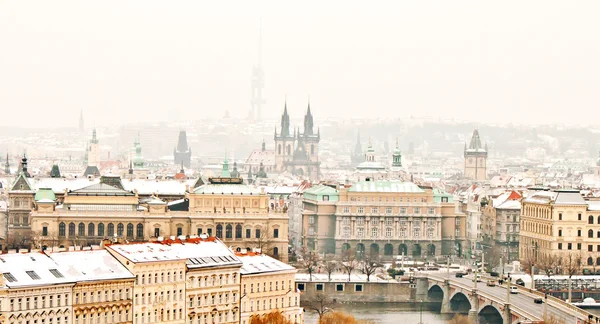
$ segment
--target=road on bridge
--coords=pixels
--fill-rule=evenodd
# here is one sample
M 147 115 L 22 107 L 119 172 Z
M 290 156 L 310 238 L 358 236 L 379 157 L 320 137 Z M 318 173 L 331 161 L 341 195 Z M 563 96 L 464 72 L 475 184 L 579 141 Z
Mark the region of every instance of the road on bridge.
M 539 297 L 539 296 L 519 288 L 518 294 L 510 294 L 510 304 L 515 306 L 532 315 L 538 318 L 533 320 L 541 320 L 544 316 L 544 304 L 538 304 L 534 303 L 534 299 Z M 482 278 L 482 282 L 477 282 L 477 290 L 483 297 L 490 296 L 505 303 L 507 295 L 507 289 L 506 284 L 493 286 L 487 286 L 487 279 Z M 548 316 L 553 316 L 559 319 L 564 319 L 566 323 L 577 323 L 576 318 L 576 314 L 566 306 L 560 306 L 548 302 L 547 309 Z M 463 286 L 473 287 L 473 280 L 472 275 L 460 278 L 456 278 L 453 273 L 451 276 L 441 275 L 429 275 L 432 277 L 443 279 L 450 279 L 451 284 L 457 283 Z

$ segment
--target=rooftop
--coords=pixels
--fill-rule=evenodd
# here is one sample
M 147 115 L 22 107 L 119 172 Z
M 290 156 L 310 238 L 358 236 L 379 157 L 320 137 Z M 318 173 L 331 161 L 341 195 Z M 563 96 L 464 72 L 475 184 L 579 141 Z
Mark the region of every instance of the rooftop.
M 243 264 L 240 272 L 242 275 L 246 275 L 264 273 L 274 272 L 281 271 L 292 271 L 297 270 L 291 266 L 266 255 L 260 254 L 256 254 L 251 252 L 245 254 L 239 253 L 235 253 L 239 258 Z
M 125 267 L 106 250 L 93 250 L 89 251 L 78 251 L 51 253 L 49 257 L 62 267 L 68 276 L 74 278 L 78 281 L 89 281 L 111 279 L 125 279 L 134 278 L 134 275 L 128 271 Z
M 10 288 L 14 288 L 71 283 L 76 281 L 75 277 L 70 276 L 66 270 L 49 257 L 42 253 L 28 253 L 24 254 L 5 254 L 0 257 L 0 271 L 3 275 L 5 280 L 5 285 Z
M 243 194 L 252 195 L 261 195 L 261 190 L 255 187 L 244 184 L 210 184 L 206 184 L 199 187 L 194 190 L 194 194 L 230 194 L 245 195 Z
M 405 182 L 399 181 L 390 180 L 386 181 L 362 181 L 358 182 L 351 187 L 350 186 L 349 192 L 383 192 L 406 193 L 422 193 L 425 191 L 415 184 L 411 182 Z

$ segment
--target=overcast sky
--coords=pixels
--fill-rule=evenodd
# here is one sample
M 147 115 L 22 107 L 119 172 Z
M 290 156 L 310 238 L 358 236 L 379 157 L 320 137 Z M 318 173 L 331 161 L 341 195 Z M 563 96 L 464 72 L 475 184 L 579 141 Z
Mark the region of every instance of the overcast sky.
M 260 19 L 262 23 L 266 107 L 264 115 L 277 117 L 281 112 L 286 95 L 293 119 L 304 113 L 309 95 L 315 117 L 406 117 L 411 115 L 488 122 L 560 123 L 596 122 L 600 100 L 600 1 L 313 1 L 105 1 L 0 1 L 0 126 L 26 120 L 30 126 L 76 126 L 81 108 L 87 124 L 103 125 L 136 121 L 157 121 L 182 116 L 187 120 L 222 116 L 226 109 L 233 115 L 246 116 L 250 108 L 250 88 L 252 65 L 256 63 Z

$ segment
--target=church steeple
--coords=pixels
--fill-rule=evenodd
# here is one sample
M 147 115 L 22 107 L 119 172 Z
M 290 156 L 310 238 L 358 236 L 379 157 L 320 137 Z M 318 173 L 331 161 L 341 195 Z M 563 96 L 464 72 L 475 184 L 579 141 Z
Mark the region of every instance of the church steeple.
M 96 128 L 94 128 L 93 131 L 91 143 L 94 144 L 98 144 L 98 142 Z
M 396 146 L 393 153 L 393 159 L 392 166 L 395 167 L 402 167 L 401 156 L 401 152 L 399 148 L 398 139 L 396 139 Z
M 10 173 L 9 155 L 7 152 L 6 157 L 6 161 L 4 171 L 6 175 L 9 175 Z
M 27 167 L 28 162 L 27 158 L 24 152 L 21 162 L 21 171 L 27 178 L 31 177 L 31 176 L 28 171 L 28 165 Z
M 281 118 L 281 129 L 280 136 L 283 137 L 288 137 L 290 134 L 290 122 L 288 113 L 287 108 L 287 102 L 285 102 L 284 105 L 284 111 Z
M 308 104 L 307 112 L 304 119 L 304 136 L 308 136 L 313 135 L 313 117 L 311 113 L 310 105 L 310 101 Z
M 266 144 L 264 139 L 263 138 L 261 149 L 263 152 L 266 150 Z

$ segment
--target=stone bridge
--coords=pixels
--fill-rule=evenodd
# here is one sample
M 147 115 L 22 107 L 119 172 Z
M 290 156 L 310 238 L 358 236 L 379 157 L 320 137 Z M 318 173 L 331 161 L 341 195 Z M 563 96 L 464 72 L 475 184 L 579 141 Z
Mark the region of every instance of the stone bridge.
M 585 323 L 589 320 L 597 318 L 596 316 L 555 298 L 549 298 L 545 300 L 546 305 L 534 303 L 534 299 L 543 295 L 539 292 L 519 287 L 519 294 L 510 294 L 506 285 L 502 286 L 488 287 L 485 282 L 475 284 L 472 279 L 464 278 L 457 278 L 441 275 L 423 275 L 415 277 L 416 290 L 415 299 L 430 302 L 441 302 L 441 313 L 459 313 L 468 314 L 473 323 L 481 323 L 508 324 L 525 323 L 529 321 L 540 321 L 544 318 L 544 314 L 552 315 L 569 323 Z

